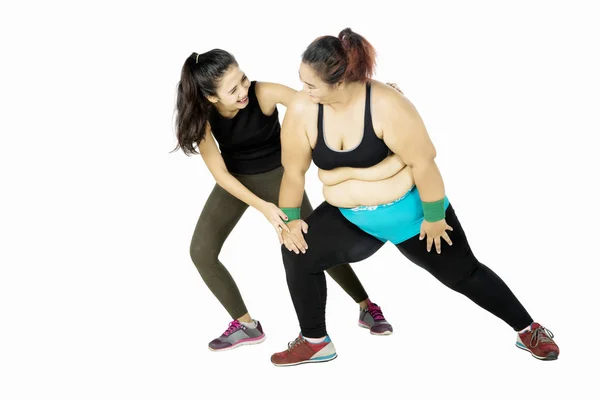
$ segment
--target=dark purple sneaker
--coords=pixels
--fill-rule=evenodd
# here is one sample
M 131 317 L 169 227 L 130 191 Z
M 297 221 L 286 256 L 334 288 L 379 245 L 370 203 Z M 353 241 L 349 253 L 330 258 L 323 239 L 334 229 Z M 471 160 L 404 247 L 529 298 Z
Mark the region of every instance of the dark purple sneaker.
M 249 345 L 262 343 L 266 338 L 261 326 L 260 322 L 256 321 L 257 325 L 256 328 L 248 328 L 242 324 L 237 320 L 235 320 L 230 323 L 228 328 L 219 338 L 215 339 L 209 343 L 209 350 L 216 351 L 230 350 L 245 345 Z
M 377 305 L 368 300 L 368 307 L 360 311 L 359 320 L 359 326 L 370 330 L 370 333 L 374 335 L 390 335 L 393 333 L 393 329 L 391 325 L 386 320 L 382 313 L 381 308 Z

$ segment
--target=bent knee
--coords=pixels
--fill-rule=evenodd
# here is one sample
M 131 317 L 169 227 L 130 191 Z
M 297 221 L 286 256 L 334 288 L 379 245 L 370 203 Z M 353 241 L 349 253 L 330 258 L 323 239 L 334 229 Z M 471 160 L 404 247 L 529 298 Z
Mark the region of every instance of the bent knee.
M 281 244 L 281 251 L 283 262 L 286 267 L 289 265 L 289 266 L 294 265 L 299 262 L 299 255 L 295 254 L 294 252 L 287 249 L 285 245 Z
M 281 245 L 281 250 L 283 262 L 285 268 L 287 272 L 301 270 L 310 273 L 316 271 L 317 265 L 314 261 L 310 254 L 310 249 L 305 253 L 301 253 L 297 254 L 293 251 L 288 250 L 285 245 Z
M 213 266 L 218 264 L 218 253 L 208 247 L 208 246 L 196 243 L 192 243 L 190 246 L 189 253 L 192 261 L 199 271 L 205 270 L 210 268 Z

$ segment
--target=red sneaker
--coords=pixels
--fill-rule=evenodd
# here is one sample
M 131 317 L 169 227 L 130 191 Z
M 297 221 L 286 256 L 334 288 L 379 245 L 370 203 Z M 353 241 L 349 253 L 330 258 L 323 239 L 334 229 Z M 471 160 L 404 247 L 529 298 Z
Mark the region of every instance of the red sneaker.
M 288 343 L 288 349 L 282 352 L 273 354 L 271 357 L 271 362 L 276 366 L 292 366 L 307 363 L 313 363 L 331 361 L 337 357 L 335 348 L 328 335 L 321 343 L 309 343 L 301 334 L 297 339 L 292 342 Z
M 533 323 L 530 328 L 530 330 L 523 333 L 518 333 L 516 345 L 519 348 L 528 351 L 536 358 L 542 360 L 557 360 L 559 353 L 559 348 L 553 339 L 554 335 L 549 330 L 537 323 Z

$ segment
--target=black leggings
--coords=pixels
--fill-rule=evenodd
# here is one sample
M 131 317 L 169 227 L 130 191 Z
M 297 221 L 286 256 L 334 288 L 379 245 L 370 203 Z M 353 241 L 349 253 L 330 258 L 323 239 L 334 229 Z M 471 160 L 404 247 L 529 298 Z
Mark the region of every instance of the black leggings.
M 299 321 L 302 334 L 306 337 L 317 338 L 327 335 L 325 317 L 327 290 L 324 271 L 335 265 L 362 261 L 375 253 L 384 243 L 363 231 L 346 219 L 337 208 L 324 201 L 306 220 L 309 227 L 305 239 L 308 245 L 307 253 L 295 254 L 282 245 L 282 252 L 286 273 L 288 286 Z M 503 320 L 515 330 L 521 330 L 533 322 L 529 314 L 504 282 L 491 270 L 477 260 L 471 250 L 464 232 L 451 205 L 446 210 L 446 221 L 454 230 L 448 232 L 453 243 L 450 247 L 443 241 L 441 254 L 436 254 L 435 247 L 427 253 L 425 240 L 421 241 L 417 235 L 395 246 L 411 261 L 426 270 L 446 286 L 464 295 L 480 306 Z

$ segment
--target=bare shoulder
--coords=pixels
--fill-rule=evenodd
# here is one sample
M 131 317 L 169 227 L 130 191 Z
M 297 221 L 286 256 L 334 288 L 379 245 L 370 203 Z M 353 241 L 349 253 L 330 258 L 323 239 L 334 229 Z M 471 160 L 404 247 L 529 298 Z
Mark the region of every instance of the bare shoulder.
M 371 108 L 373 125 L 375 132 L 379 138 L 389 141 L 391 137 L 399 135 L 411 135 L 416 131 L 423 131 L 423 122 L 416 108 L 406 96 L 395 89 L 383 83 L 377 81 L 373 81 L 372 86 L 372 104 Z
M 287 108 L 284 121 L 286 120 L 290 121 L 293 120 L 295 124 L 298 124 L 306 126 L 310 126 L 313 122 L 317 120 L 318 108 L 317 104 L 313 102 L 307 93 L 301 91 L 294 94 Z
M 372 104 L 378 114 L 382 116 L 388 115 L 391 113 L 405 117 L 409 117 L 412 115 L 416 115 L 416 109 L 407 97 L 392 87 L 379 81 L 373 80 L 372 83 Z
M 295 93 L 291 99 L 288 110 L 293 112 L 295 114 L 303 117 L 307 117 L 316 112 L 317 112 L 318 108 L 317 104 L 313 102 L 308 94 L 302 91 L 300 91 Z
M 313 148 L 316 142 L 317 132 L 318 106 L 317 104 L 313 102 L 308 94 L 304 92 L 297 92 L 293 97 L 286 111 L 282 129 L 282 136 L 286 136 L 286 132 L 293 132 L 296 134 L 304 136 L 307 138 L 311 148 Z

